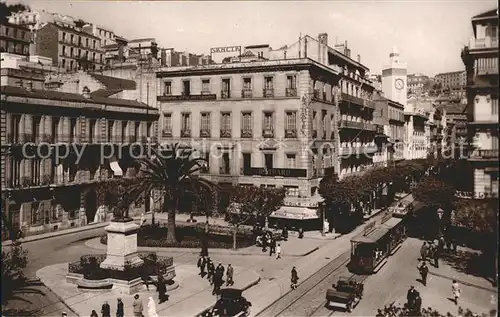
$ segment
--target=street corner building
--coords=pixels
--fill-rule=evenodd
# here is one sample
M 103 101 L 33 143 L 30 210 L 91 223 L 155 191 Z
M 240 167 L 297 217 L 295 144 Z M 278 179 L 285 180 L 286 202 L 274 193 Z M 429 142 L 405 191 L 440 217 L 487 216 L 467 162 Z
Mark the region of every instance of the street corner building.
M 471 146 L 468 160 L 470 164 L 473 182 L 473 188 L 470 194 L 475 198 L 498 197 L 498 176 L 499 172 L 498 161 L 499 156 L 498 147 L 498 93 L 499 77 L 498 60 L 499 56 L 498 35 L 498 10 L 494 9 L 475 16 L 471 19 L 474 36 L 462 52 L 462 59 L 466 67 L 467 79 L 467 105 L 468 125 L 467 129 L 469 140 Z
M 129 148 L 139 144 L 154 143 L 157 136 L 158 111 L 138 101 L 106 97 L 90 92 L 89 86 L 77 85 L 71 81 L 66 84 L 61 82 L 53 90 L 43 74 L 17 69 L 3 69 L 1 71 L 2 82 L 1 91 L 1 186 L 2 210 L 14 227 L 23 231 L 25 235 L 54 231 L 66 228 L 83 226 L 94 221 L 100 207 L 95 189 L 97 183 L 113 177 L 134 176 L 139 168 Z M 65 85 L 74 85 L 74 92 L 65 92 L 60 89 Z M 103 147 L 108 151 L 114 150 L 115 155 L 103 152 Z
M 162 142 L 180 142 L 197 149 L 208 162 L 201 174 L 223 187 L 239 184 L 266 187 L 282 187 L 286 189 L 285 206 L 271 215 L 270 224 L 281 222 L 320 224 L 318 208 L 322 201 L 318 193 L 319 182 L 325 175 L 336 174 L 341 177 L 362 172 L 374 166 L 374 155 L 380 154 L 374 140 L 381 127 L 374 124 L 375 101 L 371 99 L 375 89 L 370 80 L 366 79 L 368 68 L 361 64 L 359 55 L 354 60 L 346 43 L 331 48 L 328 44 L 328 34 L 322 33 L 316 38 L 309 36 L 300 37 L 297 42 L 274 50 L 266 44 L 243 47 L 212 48 L 211 60 L 218 61 L 206 65 L 186 66 L 163 68 L 157 71 L 158 89 L 157 105 L 160 112 L 159 136 Z M 219 61 L 216 54 L 224 52 L 227 56 Z

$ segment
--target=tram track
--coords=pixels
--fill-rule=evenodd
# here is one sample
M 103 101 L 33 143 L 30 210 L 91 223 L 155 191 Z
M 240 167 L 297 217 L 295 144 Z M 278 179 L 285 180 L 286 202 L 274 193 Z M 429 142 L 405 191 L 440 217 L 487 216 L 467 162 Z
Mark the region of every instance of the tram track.
M 324 306 L 326 302 L 324 299 L 327 289 L 331 287 L 331 283 L 335 282 L 334 278 L 343 275 L 351 276 L 346 266 L 350 259 L 350 251 L 346 251 L 328 263 L 315 273 L 306 279 L 294 290 L 290 291 L 274 303 L 258 314 L 257 317 L 274 316 L 310 316 Z M 305 307 L 301 305 L 307 297 L 309 303 L 313 303 L 313 309 L 309 305 Z M 316 295 L 321 292 L 321 296 Z M 317 304 L 319 298 L 321 302 Z

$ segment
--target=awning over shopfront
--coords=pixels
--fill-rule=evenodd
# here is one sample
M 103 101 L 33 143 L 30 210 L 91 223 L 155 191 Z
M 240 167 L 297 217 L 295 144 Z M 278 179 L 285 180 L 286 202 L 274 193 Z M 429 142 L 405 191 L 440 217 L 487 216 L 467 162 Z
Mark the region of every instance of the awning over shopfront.
M 114 173 L 115 176 L 123 176 L 123 172 L 116 158 L 116 157 L 113 156 L 110 160 L 110 167 Z
M 279 210 L 272 213 L 269 217 L 276 218 L 285 219 L 302 220 L 306 220 L 319 219 L 318 213 L 318 209 L 311 209 L 303 207 L 296 207 L 282 206 Z

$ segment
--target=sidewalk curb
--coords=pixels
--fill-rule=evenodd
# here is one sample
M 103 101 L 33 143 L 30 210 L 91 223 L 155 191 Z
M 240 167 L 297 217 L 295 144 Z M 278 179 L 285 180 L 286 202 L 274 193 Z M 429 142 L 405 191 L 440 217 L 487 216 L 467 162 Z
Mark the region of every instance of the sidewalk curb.
M 472 287 L 495 293 L 498 293 L 498 289 L 481 286 L 467 282 L 461 280 L 453 277 L 451 277 L 441 274 L 435 272 L 429 271 L 429 274 L 432 275 L 446 279 L 451 280 L 455 280 L 461 284 Z
M 52 290 L 49 286 L 47 286 L 43 280 L 44 279 L 39 278 L 37 274 L 35 272 L 36 277 L 44 286 L 45 287 L 56 296 L 56 298 L 68 308 L 75 316 L 80 317 L 80 316 L 75 310 L 65 303 L 64 299 L 58 294 Z
M 104 223 L 101 223 L 92 225 L 88 225 L 77 228 L 81 230 L 75 230 L 76 228 L 67 229 L 59 231 L 48 233 L 37 235 L 30 236 L 17 240 L 21 243 L 28 243 L 37 241 L 45 239 L 48 239 L 65 235 L 81 232 L 90 231 L 90 230 L 103 228 L 109 225 L 109 221 Z M 2 247 L 8 246 L 12 245 L 12 241 L 10 240 L 2 242 Z
M 144 247 L 138 246 L 138 251 L 149 252 L 161 252 L 180 253 L 184 253 L 199 254 L 199 248 L 175 248 L 167 247 L 163 248 L 159 247 L 154 248 L 152 247 Z M 247 252 L 240 252 L 227 249 L 209 249 L 209 254 L 226 255 L 252 256 L 269 256 L 268 253 L 258 253 L 258 254 Z M 304 257 L 309 255 L 318 250 L 321 247 L 315 247 L 304 253 L 300 254 L 286 255 L 288 254 L 282 254 L 282 257 Z M 106 245 L 99 243 L 100 248 L 88 244 L 87 242 L 91 241 L 92 239 L 86 242 L 85 246 L 92 249 L 106 251 Z M 93 239 L 101 239 L 99 237 Z

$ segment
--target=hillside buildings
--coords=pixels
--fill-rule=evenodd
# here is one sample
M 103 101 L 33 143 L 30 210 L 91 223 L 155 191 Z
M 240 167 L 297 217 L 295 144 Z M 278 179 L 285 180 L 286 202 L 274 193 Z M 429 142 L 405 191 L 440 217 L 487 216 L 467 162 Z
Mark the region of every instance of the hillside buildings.
M 466 74 L 465 70 L 463 71 L 458 71 L 442 73 L 435 75 L 435 82 L 440 84 L 441 91 L 445 93 L 448 96 L 452 98 L 464 98 L 465 96 L 466 78 Z
M 11 24 L 0 24 L 0 53 L 6 53 L 13 54 L 23 56 L 28 56 L 30 52 L 30 45 L 32 41 L 30 29 L 19 25 Z
M 466 67 L 467 89 L 467 103 L 469 141 L 472 147 L 469 158 L 473 172 L 473 185 L 474 197 L 479 198 L 494 196 L 498 197 L 498 176 L 499 172 L 498 161 L 499 142 L 498 137 L 498 87 L 499 83 L 498 64 L 499 53 L 498 42 L 498 11 L 494 9 L 475 16 L 471 20 L 474 33 L 474 37 L 470 41 L 468 46 L 462 50 L 462 59 Z

